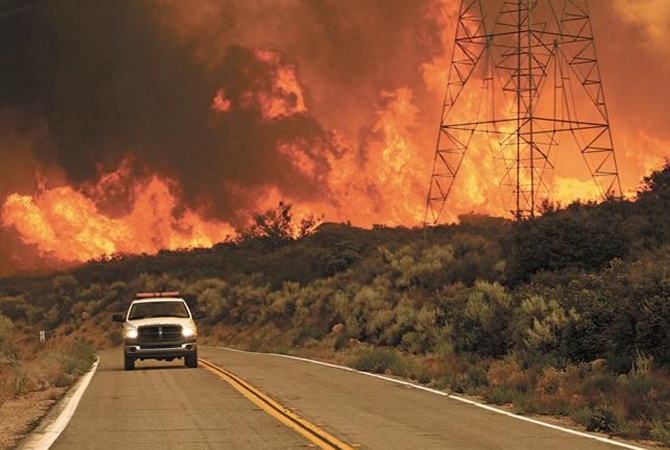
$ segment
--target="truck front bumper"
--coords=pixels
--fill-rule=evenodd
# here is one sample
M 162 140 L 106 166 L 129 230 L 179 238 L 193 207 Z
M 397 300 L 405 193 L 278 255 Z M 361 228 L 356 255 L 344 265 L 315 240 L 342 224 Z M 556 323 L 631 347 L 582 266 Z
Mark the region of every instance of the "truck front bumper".
M 191 342 L 158 346 L 154 343 L 144 345 L 138 342 L 130 344 L 127 343 L 124 347 L 124 353 L 127 357 L 131 357 L 137 359 L 169 359 L 183 357 L 191 355 L 197 351 L 197 345 L 195 342 Z

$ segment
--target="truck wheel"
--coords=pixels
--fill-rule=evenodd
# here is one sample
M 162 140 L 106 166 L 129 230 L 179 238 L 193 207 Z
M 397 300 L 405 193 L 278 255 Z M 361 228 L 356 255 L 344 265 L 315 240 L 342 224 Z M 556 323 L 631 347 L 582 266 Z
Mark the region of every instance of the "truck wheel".
M 185 366 L 189 367 L 190 368 L 196 368 L 198 365 L 197 355 L 197 351 L 195 351 L 190 354 L 185 356 Z
M 135 361 L 133 357 L 130 357 L 126 355 L 124 355 L 124 368 L 126 371 L 133 370 L 134 370 L 135 366 Z

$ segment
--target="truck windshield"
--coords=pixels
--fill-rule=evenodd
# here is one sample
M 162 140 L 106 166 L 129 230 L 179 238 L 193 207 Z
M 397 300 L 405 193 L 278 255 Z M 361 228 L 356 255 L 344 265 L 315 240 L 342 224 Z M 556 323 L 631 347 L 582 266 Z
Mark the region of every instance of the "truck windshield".
M 184 303 L 180 301 L 156 301 L 158 302 L 137 303 L 132 306 L 129 315 L 129 320 L 134 320 L 155 317 L 169 317 L 188 318 L 189 316 L 188 311 Z

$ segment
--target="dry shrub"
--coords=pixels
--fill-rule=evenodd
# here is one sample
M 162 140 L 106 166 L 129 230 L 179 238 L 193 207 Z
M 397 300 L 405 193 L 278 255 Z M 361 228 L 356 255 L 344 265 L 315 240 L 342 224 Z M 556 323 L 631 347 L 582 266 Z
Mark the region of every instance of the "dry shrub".
M 543 395 L 551 395 L 564 392 L 564 381 L 566 377 L 565 372 L 553 367 L 545 367 L 538 378 L 535 387 L 535 391 Z
M 575 372 L 560 370 L 553 367 L 545 367 L 538 378 L 534 389 L 535 405 L 535 413 L 554 415 L 566 415 L 572 410 L 581 406 L 582 402 L 581 398 L 574 395 L 572 388 L 575 384 Z
M 113 333 L 121 333 L 122 327 L 118 324 L 113 324 L 114 326 L 110 330 L 110 324 L 105 322 L 101 324 L 91 320 L 86 320 L 69 335 L 74 341 L 84 342 L 95 349 L 102 349 L 107 348 L 113 343 L 109 335 Z M 67 334 L 59 329 L 56 333 L 61 336 Z M 111 317 L 109 317 L 109 321 L 111 324 Z
M 449 363 L 447 358 L 442 357 L 442 358 L 434 356 L 430 356 L 421 359 L 418 365 L 421 372 L 422 376 L 430 380 L 434 380 L 439 378 L 443 376 L 448 372 L 449 368 Z
M 532 371 L 523 369 L 515 357 L 509 357 L 501 360 L 496 360 L 491 363 L 488 369 L 487 375 L 488 384 L 493 387 L 499 387 L 504 386 L 512 388 L 520 392 L 526 392 L 532 389 L 535 375 Z
M 3 364 L 0 368 L 0 403 L 16 397 L 26 392 L 26 386 L 27 384 L 25 375 L 14 367 L 10 367 L 9 365 Z
M 11 342 L 11 353 L 3 351 L 3 356 L 0 360 L 0 403 L 5 401 L 35 391 L 48 389 L 54 386 L 61 387 L 70 386 L 77 378 L 91 367 L 95 357 L 92 347 L 70 337 L 57 336 L 49 339 L 45 342 L 39 342 L 39 334 L 33 330 L 27 329 L 21 329 L 13 332 Z
M 633 372 L 624 376 L 620 376 L 617 380 L 618 401 L 622 404 L 622 408 L 627 419 L 631 420 L 635 420 L 643 418 L 663 418 L 670 417 L 670 382 L 665 372 L 655 372 L 651 370 L 643 373 Z
M 431 374 L 434 386 L 439 389 L 448 389 L 457 392 L 463 392 L 465 386 L 464 379 L 465 366 L 463 360 L 456 355 L 452 350 L 448 348 L 442 352 L 439 356 L 431 357 L 424 365 L 425 369 Z
M 10 382 L 11 376 L 8 364 L 4 363 L 0 363 L 0 404 L 12 397 L 14 393 L 10 393 Z
M 56 358 L 53 353 L 45 353 L 43 357 L 27 361 L 22 364 L 23 370 L 30 382 L 29 390 L 31 391 L 44 389 L 52 385 L 56 385 L 55 380 L 60 377 L 63 372 L 60 358 Z

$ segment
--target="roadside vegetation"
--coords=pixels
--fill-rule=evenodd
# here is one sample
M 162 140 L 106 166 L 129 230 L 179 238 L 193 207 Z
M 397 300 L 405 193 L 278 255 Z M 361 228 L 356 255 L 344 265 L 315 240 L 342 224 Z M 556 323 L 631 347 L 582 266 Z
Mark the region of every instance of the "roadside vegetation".
M 43 342 L 39 341 L 39 331 L 21 324 L 16 325 L 6 317 L 0 314 L 0 403 L 34 391 L 51 390 L 54 396 L 60 396 L 65 388 L 71 386 L 78 377 L 89 370 L 95 358 L 94 348 L 84 341 L 61 335 L 53 336 Z
M 46 276 L 0 279 L 0 392 L 16 395 L 45 386 L 42 373 L 54 372 L 49 384 L 65 383 L 91 364 L 90 349 L 121 344 L 120 330 L 110 321 L 111 313 L 123 311 L 136 291 L 179 290 L 194 307 L 208 313 L 200 324 L 204 342 L 254 350 L 297 354 L 346 364 L 358 369 L 404 377 L 429 386 L 479 398 L 523 414 L 545 414 L 569 419 L 589 430 L 670 444 L 670 167 L 665 167 L 645 178 L 635 200 L 611 199 L 600 204 L 577 202 L 566 206 L 546 204 L 540 218 L 517 223 L 505 219 L 474 215 L 462 216 L 458 225 L 440 226 L 426 230 L 377 226 L 368 231 L 345 224 L 320 224 L 312 219 L 295 224 L 288 204 L 254 216 L 254 224 L 234 241 L 222 243 L 213 248 L 164 252 L 151 256 L 113 255 L 69 271 Z M 36 342 L 38 329 L 48 330 L 47 343 Z M 52 367 L 31 369 L 39 361 L 54 361 Z

